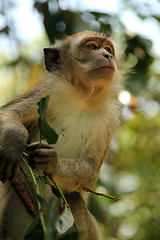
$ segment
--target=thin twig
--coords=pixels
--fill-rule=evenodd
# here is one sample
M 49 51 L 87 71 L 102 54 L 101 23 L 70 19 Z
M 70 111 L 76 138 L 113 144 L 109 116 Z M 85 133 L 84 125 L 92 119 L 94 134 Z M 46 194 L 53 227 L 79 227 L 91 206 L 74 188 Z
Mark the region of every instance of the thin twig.
M 21 165 L 20 168 L 28 184 L 30 189 L 33 196 L 34 202 L 36 202 L 36 198 L 35 193 L 33 188 L 33 184 L 30 182 L 28 178 L 30 176 L 27 176 L 27 174 L 24 169 L 24 167 L 23 169 Z
M 27 162 L 23 157 L 22 159 L 24 163 L 27 167 L 31 175 L 31 177 L 33 181 L 35 189 L 35 191 L 37 195 L 40 195 L 40 191 L 39 190 L 38 185 L 34 176 L 34 174 L 31 168 Z M 37 197 L 36 201 L 37 199 L 37 204 L 40 215 L 40 219 L 42 226 L 44 232 L 46 232 L 46 227 L 44 217 L 43 215 L 40 201 L 39 201 Z
M 89 192 L 98 196 L 100 196 L 114 200 L 120 200 L 121 198 L 116 196 L 112 196 L 101 193 L 98 193 L 88 188 L 82 188 L 85 192 Z

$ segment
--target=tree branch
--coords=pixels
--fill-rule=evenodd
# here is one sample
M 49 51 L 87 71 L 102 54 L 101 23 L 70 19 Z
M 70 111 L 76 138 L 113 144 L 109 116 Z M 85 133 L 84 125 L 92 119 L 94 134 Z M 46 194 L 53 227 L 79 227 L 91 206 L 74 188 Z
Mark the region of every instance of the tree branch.
M 11 184 L 16 193 L 23 203 L 28 213 L 34 218 L 37 216 L 38 212 L 37 208 L 27 192 L 25 187 L 23 183 L 21 182 L 20 182 L 17 178 L 12 181 L 11 180 Z
M 90 189 L 86 188 L 82 188 L 85 192 L 89 192 L 98 196 L 100 196 L 114 200 L 119 200 L 122 199 L 116 196 L 112 196 L 101 193 L 98 193 Z

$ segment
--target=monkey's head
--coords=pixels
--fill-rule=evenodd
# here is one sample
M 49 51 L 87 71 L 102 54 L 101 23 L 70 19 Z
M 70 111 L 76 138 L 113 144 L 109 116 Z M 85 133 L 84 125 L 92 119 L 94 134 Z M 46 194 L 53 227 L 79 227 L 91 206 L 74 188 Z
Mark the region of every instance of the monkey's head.
M 46 69 L 50 72 L 57 72 L 63 75 L 68 82 L 84 97 L 94 95 L 101 95 L 107 92 L 114 81 L 117 77 L 117 66 L 114 46 L 110 38 L 100 33 L 89 31 L 84 31 L 67 37 L 61 42 L 56 42 L 55 45 L 49 48 L 44 48 L 45 60 Z

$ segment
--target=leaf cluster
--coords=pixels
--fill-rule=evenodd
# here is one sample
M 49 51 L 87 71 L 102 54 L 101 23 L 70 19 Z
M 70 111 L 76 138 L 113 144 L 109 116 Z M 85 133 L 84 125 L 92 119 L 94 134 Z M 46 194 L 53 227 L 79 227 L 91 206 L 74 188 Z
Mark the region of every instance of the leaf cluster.
M 27 231 L 25 235 L 24 240 L 45 240 L 70 239 L 78 240 L 80 236 L 79 231 L 75 222 L 74 218 L 72 214 L 69 206 L 61 190 L 58 186 L 56 182 L 51 178 L 53 177 L 42 176 L 34 173 L 28 164 L 23 158 L 23 160 L 29 171 L 32 179 L 32 181 L 27 180 L 30 182 L 32 192 L 38 208 L 38 214 L 31 225 Z M 39 108 L 38 110 L 39 116 L 39 120 L 38 122 L 41 139 L 40 140 L 44 139 L 51 144 L 55 144 L 58 139 L 58 136 L 54 130 L 50 126 L 46 118 L 47 107 L 49 100 L 48 96 L 41 99 L 38 103 Z M 45 189 L 45 184 L 49 184 L 51 188 L 53 195 L 47 201 L 40 191 L 38 187 L 37 181 L 40 181 Z M 56 202 L 55 198 L 58 198 L 61 205 L 64 209 L 62 215 L 58 216 Z M 77 231 L 72 233 L 66 233 L 74 224 Z M 44 209 L 48 213 L 44 217 Z

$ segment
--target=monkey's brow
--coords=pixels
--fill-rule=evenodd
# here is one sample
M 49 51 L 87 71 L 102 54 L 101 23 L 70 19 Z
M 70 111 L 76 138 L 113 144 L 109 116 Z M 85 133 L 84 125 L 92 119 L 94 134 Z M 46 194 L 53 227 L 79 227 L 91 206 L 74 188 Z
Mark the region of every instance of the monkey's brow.
M 108 39 L 106 38 L 108 37 L 103 37 L 99 36 L 101 37 L 92 36 L 90 37 L 86 37 L 86 38 L 82 40 L 81 45 L 83 45 L 90 41 L 95 41 L 101 43 L 101 44 L 105 42 L 106 43 L 110 45 L 111 45 L 112 49 L 113 47 L 113 46 L 112 42 Z

